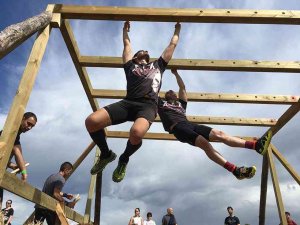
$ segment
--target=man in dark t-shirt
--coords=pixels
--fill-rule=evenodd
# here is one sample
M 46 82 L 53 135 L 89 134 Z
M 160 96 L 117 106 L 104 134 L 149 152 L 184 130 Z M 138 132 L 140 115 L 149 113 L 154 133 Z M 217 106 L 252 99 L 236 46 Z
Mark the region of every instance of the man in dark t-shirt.
M 261 138 L 256 141 L 246 141 L 240 138 L 230 136 L 221 131 L 212 128 L 207 126 L 194 124 L 188 121 L 186 117 L 186 109 L 188 100 L 184 83 L 177 71 L 178 70 L 170 70 L 175 75 L 179 89 L 179 98 L 177 98 L 177 94 L 171 90 L 165 93 L 165 101 L 159 98 L 158 107 L 158 112 L 165 130 L 173 134 L 180 141 L 201 148 L 211 160 L 233 173 L 233 174 L 237 179 L 252 178 L 255 174 L 256 170 L 256 166 L 248 167 L 238 167 L 227 161 L 219 152 L 218 153 L 208 141 L 218 141 L 232 147 L 240 147 L 255 150 L 261 154 L 265 154 L 271 139 L 273 133 L 269 132 Z
M 13 218 L 14 210 L 12 207 L 12 200 L 7 200 L 6 205 L 7 206 L 3 209 L 2 210 L 4 222 L 4 225 L 11 225 L 11 222 Z
M 233 215 L 233 209 L 230 205 L 229 207 L 228 205 L 227 210 L 229 214 L 229 216 L 225 218 L 224 225 L 240 225 L 240 221 L 239 218 Z
M 45 182 L 42 191 L 55 199 L 60 202 L 73 209 L 76 203 L 76 200 L 69 202 L 65 201 L 64 198 L 70 199 L 74 198 L 72 194 L 63 193 L 62 190 L 65 183 L 65 179 L 70 175 L 73 169 L 72 163 L 68 162 L 64 162 L 60 167 L 60 168 L 59 172 L 48 177 Z M 57 218 L 56 213 L 56 212 L 47 209 L 37 204 L 35 206 L 35 214 L 34 221 L 37 225 L 39 221 L 43 223 L 46 218 L 46 220 L 48 225 L 55 225 L 55 222 Z
M 162 225 L 177 225 L 177 222 L 175 217 L 174 214 L 173 208 L 168 208 L 167 210 L 167 214 L 163 216 L 162 221 Z
M 150 62 L 150 57 L 147 50 L 141 50 L 133 55 L 130 40 L 128 35 L 130 24 L 128 21 L 124 23 L 123 32 L 123 42 L 124 46 L 123 53 L 123 58 L 124 70 L 126 75 L 127 85 L 127 94 L 125 99 L 113 104 L 107 106 L 91 114 L 86 120 L 86 127 L 91 137 L 101 150 L 101 156 L 91 170 L 92 174 L 101 173 L 107 164 L 111 162 L 116 158 L 116 154 L 109 149 L 105 137 L 104 128 L 108 126 L 123 123 L 127 121 L 135 121 L 130 130 L 129 139 L 124 153 L 120 156 L 117 168 L 114 170 L 112 178 L 114 182 L 119 182 L 124 178 L 127 165 L 129 161 L 129 157 L 137 151 L 141 147 L 143 138 L 156 116 L 158 95 L 161 85 L 162 75 L 165 70 L 168 63 L 171 59 L 176 46 L 178 42 L 181 25 L 178 22 L 175 26 L 174 34 L 168 46 L 157 60 Z

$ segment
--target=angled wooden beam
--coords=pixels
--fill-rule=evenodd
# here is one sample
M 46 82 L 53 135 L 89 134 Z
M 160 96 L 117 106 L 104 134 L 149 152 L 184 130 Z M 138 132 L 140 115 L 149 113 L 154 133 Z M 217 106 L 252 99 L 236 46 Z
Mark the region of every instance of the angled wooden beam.
M 293 167 L 288 162 L 276 147 L 272 144 L 270 145 L 273 152 L 276 157 L 280 162 L 286 169 L 298 184 L 300 185 L 300 177 L 299 175 Z
M 184 22 L 207 23 L 235 23 L 258 24 L 300 24 L 300 12 L 291 10 L 251 10 L 229 9 L 189 9 L 167 8 L 145 8 L 119 7 L 85 6 L 63 5 L 56 5 L 55 12 L 62 14 L 63 18 L 74 19 L 105 20 L 115 20 L 124 21 L 128 20 L 133 21 L 148 21 L 171 22 L 178 22 L 176 21 Z
M 67 180 L 75 171 L 82 162 L 86 157 L 93 149 L 95 147 L 95 143 L 93 142 L 92 141 L 89 145 L 83 152 L 79 157 L 73 164 L 73 169 L 69 176 L 65 179 Z
M 47 9 L 43 12 L 36 16 L 26 19 L 26 20 L 16 24 L 11 25 L 0 32 L 0 59 L 7 55 L 8 54 L 20 45 L 35 33 L 49 25 L 50 22 L 52 17 L 52 11 L 54 7 L 54 5 L 48 5 Z
M 1 184 L 2 187 L 8 191 L 13 193 L 32 202 L 40 205 L 50 210 L 55 211 L 56 211 L 56 205 L 58 202 L 53 198 L 39 190 L 31 186 L 31 185 L 27 183 L 22 181 L 15 176 L 7 172 L 5 172 Z M 71 208 L 65 207 L 65 213 L 66 217 L 78 223 L 83 223 L 83 216 L 72 210 Z
M 273 72 L 300 73 L 300 61 L 266 61 L 244 60 L 226 60 L 204 59 L 172 59 L 169 63 L 167 69 L 193 70 L 219 71 L 232 71 L 255 72 Z M 81 65 L 81 66 L 92 67 L 122 68 L 123 68 L 123 63 L 121 57 L 95 56 L 80 56 L 79 60 Z M 151 60 L 155 60 L 155 58 L 151 58 Z
M 76 69 L 83 86 L 91 106 L 93 111 L 96 111 L 99 107 L 97 100 L 93 99 L 92 95 L 91 94 L 92 87 L 86 68 L 81 66 L 79 62 L 80 53 L 71 27 L 68 21 L 67 20 L 63 20 L 60 27 L 61 32 L 68 49 Z
M 174 136 L 174 135 L 166 133 L 155 133 L 147 132 L 143 139 L 161 140 L 177 140 Z M 129 132 L 121 131 L 107 131 L 107 137 L 110 138 L 129 138 Z M 256 137 L 239 137 L 245 140 L 255 140 L 258 138 Z
M 59 203 L 57 203 L 56 206 L 56 213 L 59 220 L 60 221 L 56 221 L 57 224 L 62 225 L 69 225 L 68 221 L 64 213 L 63 206 Z
M 201 116 L 187 116 L 188 121 L 189 121 L 196 124 L 206 124 L 225 125 L 246 126 L 255 126 L 266 127 L 275 126 L 277 121 L 276 119 L 258 118 L 248 118 L 228 117 L 221 117 Z M 161 120 L 158 115 L 155 120 L 155 122 L 161 122 Z
M 91 175 L 91 178 L 89 188 L 86 205 L 84 217 L 84 224 L 87 224 L 91 222 L 92 204 L 94 194 L 95 190 L 95 187 L 97 175 Z M 100 156 L 100 150 L 97 146 L 95 155 L 94 164 L 95 164 Z
M 267 155 L 269 163 L 271 175 L 272 178 L 274 191 L 277 204 L 279 217 L 282 225 L 287 225 L 287 223 L 285 215 L 285 211 L 281 194 L 278 178 L 276 170 L 271 147 L 269 146 L 267 153 Z
M 263 158 L 262 166 L 261 181 L 260 199 L 259 218 L 259 225 L 265 225 L 265 220 L 266 204 L 267 194 L 268 174 L 268 170 L 269 166 L 268 159 L 266 155 L 264 155 Z
M 3 175 L 4 175 L 9 158 L 10 157 L 14 142 L 18 132 L 29 98 L 31 92 L 44 54 L 51 30 L 49 25 L 42 30 L 42 31 L 38 33 L 37 38 L 34 43 L 33 47 L 26 66 L 17 91 L 12 104 L 5 123 L 2 134 L 0 138 L 0 184 Z
M 217 93 L 213 93 L 187 92 L 188 96 L 189 102 L 214 102 L 235 103 L 239 103 L 262 104 L 280 104 L 285 105 L 296 104 L 299 109 L 300 104 L 299 102 L 300 96 L 284 95 L 267 95 L 245 94 L 231 94 Z M 126 95 L 126 91 L 122 90 L 102 89 L 93 89 L 91 92 L 92 97 L 96 98 L 113 99 L 123 99 Z M 161 91 L 159 94 L 161 98 L 164 98 L 165 92 Z
M 273 133 L 273 136 L 282 128 L 299 112 L 300 108 L 300 104 L 297 104 L 290 106 L 287 110 L 277 121 L 276 125 L 270 128 L 269 131 L 270 129 Z

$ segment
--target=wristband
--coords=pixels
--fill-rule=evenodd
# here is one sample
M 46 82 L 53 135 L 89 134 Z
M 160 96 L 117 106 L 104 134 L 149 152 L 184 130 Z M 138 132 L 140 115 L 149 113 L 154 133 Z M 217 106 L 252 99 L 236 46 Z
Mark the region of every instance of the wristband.
M 63 193 L 63 197 L 68 197 L 68 194 L 67 193 Z
M 27 170 L 25 169 L 21 171 L 22 176 L 23 174 L 27 174 Z

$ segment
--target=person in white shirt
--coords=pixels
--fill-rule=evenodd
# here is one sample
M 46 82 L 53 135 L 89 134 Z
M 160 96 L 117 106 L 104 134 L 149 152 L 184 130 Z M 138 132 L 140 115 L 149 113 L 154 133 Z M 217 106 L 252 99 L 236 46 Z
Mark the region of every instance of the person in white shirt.
M 147 220 L 144 221 L 144 225 L 156 225 L 155 221 L 153 220 L 152 219 L 152 214 L 153 213 L 149 212 L 147 214 Z
M 130 218 L 128 225 L 144 225 L 144 221 L 142 217 L 140 215 L 140 210 L 139 208 L 135 208 L 135 214 L 134 216 Z

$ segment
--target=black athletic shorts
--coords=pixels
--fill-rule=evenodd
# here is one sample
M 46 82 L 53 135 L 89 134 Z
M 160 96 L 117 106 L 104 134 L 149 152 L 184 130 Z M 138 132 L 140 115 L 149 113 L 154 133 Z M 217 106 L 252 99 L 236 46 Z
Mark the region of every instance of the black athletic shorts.
M 173 133 L 176 138 L 180 141 L 184 143 L 188 143 L 194 146 L 195 146 L 195 142 L 197 137 L 200 135 L 204 137 L 205 139 L 209 141 L 209 135 L 212 129 L 213 128 L 204 125 L 200 125 L 194 124 L 188 121 L 183 121 L 178 123 L 177 123 L 174 128 L 173 128 L 171 133 Z
M 124 99 L 120 101 L 109 105 L 104 107 L 104 108 L 108 113 L 110 117 L 113 126 L 114 125 L 119 124 L 128 121 L 134 121 L 138 118 L 144 118 L 149 121 L 150 126 L 156 117 L 157 111 L 157 105 L 155 101 L 150 99 L 143 99 L 140 101 L 136 101 L 125 99 Z

